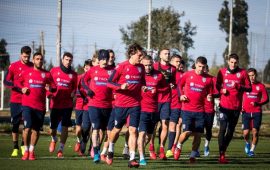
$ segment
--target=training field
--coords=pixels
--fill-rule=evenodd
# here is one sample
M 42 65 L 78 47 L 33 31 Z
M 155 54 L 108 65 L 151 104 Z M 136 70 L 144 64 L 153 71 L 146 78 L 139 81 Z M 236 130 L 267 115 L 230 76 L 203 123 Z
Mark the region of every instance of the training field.
M 54 169 L 56 170 L 79 169 L 85 170 L 86 169 L 91 169 L 96 170 L 100 169 L 104 170 L 111 169 L 119 170 L 124 169 L 128 169 L 127 164 L 127 160 L 123 160 L 121 156 L 124 139 L 122 135 L 116 145 L 116 157 L 112 166 L 108 166 L 104 163 L 94 164 L 89 157 L 78 157 L 73 151 L 73 146 L 76 139 L 72 136 L 69 137 L 64 152 L 64 159 L 56 159 L 56 153 L 52 154 L 48 153 L 48 148 L 50 137 L 46 135 L 42 135 L 36 148 L 37 161 L 24 161 L 20 160 L 20 157 L 16 158 L 11 158 L 10 155 L 12 149 L 11 136 L 6 134 L 0 134 L 0 169 L 5 170 L 11 169 L 14 170 L 19 170 L 23 169 L 30 170 L 45 169 L 50 170 Z M 206 169 L 270 169 L 270 137 L 262 137 L 258 146 L 256 149 L 256 156 L 252 158 L 247 157 L 244 152 L 244 145 L 243 140 L 238 138 L 233 140 L 228 150 L 228 157 L 231 164 L 221 165 L 217 163 L 218 155 L 217 140 L 215 137 L 210 145 L 211 149 L 210 157 L 205 158 L 205 157 L 198 158 L 196 164 L 188 164 L 188 156 L 191 146 L 190 140 L 185 143 L 181 157 L 179 161 L 174 161 L 171 157 L 168 161 L 156 160 L 148 160 L 147 166 L 138 168 L 143 169 Z M 201 154 L 203 149 L 201 146 Z

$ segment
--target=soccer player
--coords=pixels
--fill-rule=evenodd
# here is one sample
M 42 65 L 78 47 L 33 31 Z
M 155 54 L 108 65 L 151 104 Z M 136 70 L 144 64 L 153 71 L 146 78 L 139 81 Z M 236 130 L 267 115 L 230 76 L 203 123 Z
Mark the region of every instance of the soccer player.
M 49 151 L 50 153 L 54 152 L 57 139 L 56 132 L 57 134 L 57 127 L 60 121 L 62 121 L 62 129 L 60 137 L 60 143 L 57 155 L 58 159 L 63 157 L 64 144 L 65 145 L 68 135 L 68 127 L 72 125 L 71 118 L 72 111 L 73 107 L 73 98 L 75 95 L 77 84 L 77 74 L 72 70 L 71 66 L 73 59 L 73 55 L 66 51 L 63 55 L 62 60 L 59 67 L 55 67 L 50 70 L 51 74 L 57 86 L 57 91 L 53 93 L 49 93 L 48 96 L 51 100 L 50 101 L 50 106 L 51 110 L 50 119 L 51 137 L 52 139 L 49 146 Z
M 218 137 L 219 149 L 220 156 L 219 159 L 219 163 L 223 164 L 228 163 L 228 161 L 225 156 L 225 153 L 233 136 L 236 124 L 237 124 L 240 112 L 242 108 L 242 102 L 243 92 L 251 92 L 251 85 L 246 71 L 238 67 L 239 62 L 239 58 L 237 54 L 230 54 L 228 58 L 228 67 L 222 68 L 218 71 L 217 78 L 216 87 L 220 94 L 220 113 L 219 117 L 220 123 L 220 128 Z
M 168 147 L 166 154 L 166 157 L 172 157 L 178 140 L 180 134 L 180 126 L 177 126 L 177 124 L 181 124 L 182 119 L 180 118 L 181 110 L 181 103 L 179 99 L 180 95 L 179 89 L 177 88 L 175 88 L 171 90 L 172 99 L 171 104 L 171 112 L 169 124 L 169 132 L 168 136 L 169 140 Z M 176 79 L 175 77 L 177 87 L 182 77 L 184 73 L 180 68 L 182 59 L 183 58 L 179 55 L 175 54 L 171 57 L 170 62 L 170 64 L 174 66 L 176 69 Z M 177 131 L 176 127 L 178 127 L 179 128 L 178 131 L 177 140 L 175 140 Z
M 153 69 L 153 62 L 152 57 L 147 55 L 148 56 L 144 56 L 141 62 L 144 66 L 145 70 L 145 76 L 146 86 L 141 92 L 142 97 L 141 102 L 141 111 L 139 127 L 138 147 L 140 159 L 139 165 L 146 165 L 147 163 L 144 156 L 145 150 L 144 151 L 145 145 L 145 138 L 147 134 L 148 138 L 150 138 L 153 134 L 154 129 L 159 120 L 159 116 L 157 112 L 158 102 L 158 95 L 159 87 L 162 86 L 162 83 L 166 83 L 163 76 L 160 72 Z
M 200 137 L 203 132 L 204 128 L 204 104 L 205 98 L 212 100 L 213 83 L 211 77 L 204 73 L 204 70 L 207 64 L 207 59 L 204 57 L 197 57 L 195 64 L 195 69 L 190 71 L 186 72 L 182 78 L 179 85 L 180 95 L 181 93 L 180 99 L 182 102 L 182 124 L 183 132 L 180 136 L 179 141 L 175 150 L 174 155 L 174 160 L 178 160 L 181 154 L 182 146 L 192 133 L 197 137 Z M 194 163 L 198 148 L 200 143 L 196 142 L 192 147 L 192 151 L 190 157 L 190 163 Z
M 94 157 L 93 161 L 97 164 L 100 160 L 100 146 L 99 131 L 101 130 L 105 131 L 107 126 L 112 108 L 112 90 L 107 86 L 108 78 L 113 73 L 113 68 L 108 66 L 109 56 L 109 50 L 100 49 L 98 55 L 99 65 L 93 67 L 85 74 L 84 81 L 87 87 L 84 86 L 85 89 L 87 89 L 87 93 L 90 98 L 88 104 L 89 108 L 88 112 L 91 122 L 93 131 L 92 132 L 92 139 L 94 151 Z M 83 120 L 83 132 L 89 129 L 87 120 Z
M 78 75 L 78 80 L 77 84 L 78 86 L 76 92 L 76 101 L 75 108 L 76 120 L 75 118 L 76 128 L 75 133 L 77 138 L 76 139 L 76 143 L 74 147 L 74 151 L 79 153 L 80 156 L 83 153 L 80 153 L 81 134 L 81 127 L 83 115 L 84 112 L 88 112 L 88 100 L 87 95 L 84 93 L 85 92 L 80 90 L 82 85 L 81 84 L 82 79 L 87 71 L 89 70 L 92 65 L 92 61 L 89 59 L 84 62 L 84 73 L 80 75 Z
M 256 69 L 250 67 L 247 71 L 250 80 L 252 85 L 252 91 L 250 92 L 245 92 L 243 96 L 243 100 L 242 119 L 243 135 L 245 142 L 245 151 L 248 156 L 252 157 L 255 155 L 254 152 L 256 146 L 258 142 L 259 134 L 260 127 L 262 118 L 262 105 L 266 104 L 269 100 L 268 94 L 264 85 L 258 81 L 257 80 L 257 73 Z M 250 147 L 250 143 L 249 139 L 250 131 L 252 131 L 252 136 L 251 149 Z
M 44 120 L 44 116 L 46 111 L 46 90 L 52 92 L 56 91 L 56 86 L 50 73 L 42 68 L 44 59 L 41 53 L 35 53 L 33 56 L 33 61 L 34 67 L 27 69 L 23 71 L 21 77 L 19 78 L 20 86 L 22 93 L 23 93 L 22 98 L 22 112 L 24 123 L 24 133 L 23 135 L 25 151 L 22 160 L 34 160 L 36 159 L 34 151 L 34 148 L 38 141 L 40 129 L 42 128 Z
M 127 117 L 130 115 L 129 130 L 129 142 L 130 160 L 128 164 L 129 167 L 138 167 L 139 163 L 135 159 L 135 152 L 137 140 L 137 129 L 139 124 L 140 112 L 141 87 L 145 85 L 145 73 L 143 65 L 140 64 L 140 61 L 143 55 L 142 47 L 136 43 L 129 46 L 127 53 L 128 57 L 128 60 L 123 62 L 118 65 L 109 79 L 108 86 L 115 90 L 115 96 L 116 94 L 115 103 L 115 124 L 113 129 L 110 134 L 109 139 L 109 144 L 108 155 L 106 161 L 108 165 L 111 165 L 113 161 L 114 149 L 114 145 L 116 141 L 117 137 L 125 123 Z
M 20 60 L 15 62 L 10 65 L 8 70 L 5 76 L 4 81 L 5 86 L 6 86 L 11 89 L 10 106 L 11 118 L 12 128 L 12 132 L 13 150 L 11 155 L 12 157 L 16 157 L 18 156 L 19 148 L 18 140 L 19 134 L 18 135 L 19 129 L 19 127 L 22 116 L 22 108 L 21 103 L 22 95 L 21 90 L 18 86 L 18 80 L 21 75 L 22 71 L 27 69 L 33 67 L 33 63 L 31 62 L 30 61 L 31 49 L 29 46 L 25 46 L 21 48 Z M 21 147 L 21 153 L 23 156 L 24 152 L 24 143 L 22 138 Z
M 171 88 L 175 88 L 175 77 L 176 71 L 175 67 L 170 64 L 169 61 L 170 52 L 169 49 L 162 49 L 160 52 L 159 57 L 160 55 L 160 61 L 155 63 L 153 68 L 161 72 L 164 76 L 167 83 L 165 87 L 168 90 L 158 93 L 158 111 L 160 115 L 161 124 L 160 143 L 159 154 L 159 158 L 164 160 L 168 159 L 166 157 L 164 148 L 168 132 L 168 128 L 171 110 L 170 111 L 171 95 Z M 151 157 L 155 158 L 154 147 L 154 140 L 152 140 L 152 144 L 151 142 L 149 148 L 150 153 L 150 157 Z

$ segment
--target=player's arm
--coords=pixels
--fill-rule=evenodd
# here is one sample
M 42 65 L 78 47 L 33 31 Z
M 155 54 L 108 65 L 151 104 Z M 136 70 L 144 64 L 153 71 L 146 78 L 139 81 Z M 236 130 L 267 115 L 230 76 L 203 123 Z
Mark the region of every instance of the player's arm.
M 260 106 L 261 106 L 269 102 L 269 97 L 266 89 L 264 85 L 260 86 L 262 87 L 262 94 L 260 102 L 256 103 Z
M 5 76 L 4 77 L 4 85 L 9 88 L 10 88 L 14 91 L 19 92 L 21 92 L 21 88 L 17 86 L 14 85 L 14 72 L 13 67 L 15 66 L 11 65 L 10 66 Z
M 244 78 L 243 76 L 244 80 L 244 83 L 242 84 L 240 84 L 239 90 L 247 92 L 251 92 L 252 90 L 251 82 L 250 81 L 247 73 L 245 70 L 244 74 Z
M 81 90 L 84 90 L 86 94 L 90 97 L 93 97 L 94 96 L 94 92 L 89 88 L 91 79 L 91 72 L 93 72 L 92 70 L 94 69 L 90 68 L 81 79 Z
M 181 95 L 180 96 L 180 101 L 189 101 L 188 97 L 184 94 L 184 87 L 186 83 L 186 79 L 188 74 L 185 73 L 182 78 L 179 84 L 179 85 L 178 89 Z
M 76 72 L 74 74 L 72 85 L 71 98 L 73 98 L 74 97 L 76 93 L 78 80 L 78 76 Z
M 128 83 L 125 83 L 121 84 L 117 83 L 121 75 L 122 70 L 122 66 L 118 66 L 113 72 L 109 78 L 108 81 L 107 86 L 112 89 L 115 90 L 127 90 L 128 88 Z
M 55 83 L 51 74 L 49 73 L 47 73 L 47 78 L 48 76 L 46 83 L 45 88 L 48 92 L 53 93 L 57 91 L 57 87 Z

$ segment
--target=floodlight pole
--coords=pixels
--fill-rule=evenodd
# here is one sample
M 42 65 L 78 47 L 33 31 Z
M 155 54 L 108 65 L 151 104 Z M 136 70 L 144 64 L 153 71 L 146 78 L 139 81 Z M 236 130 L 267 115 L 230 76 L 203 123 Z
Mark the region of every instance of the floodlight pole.
M 232 46 L 232 32 L 233 22 L 232 24 L 233 18 L 233 8 L 234 0 L 232 0 L 231 4 L 230 19 L 229 35 L 229 45 L 228 54 L 230 55 L 231 54 Z
M 57 60 L 56 62 L 58 66 L 60 66 L 61 50 L 61 46 L 62 30 L 62 0 L 58 0 L 58 27 L 57 25 L 58 29 L 57 35 L 56 48 L 56 60 Z
M 152 0 L 149 0 L 149 4 L 148 15 L 148 37 L 147 46 L 147 50 L 149 53 L 151 46 L 151 18 L 152 4 Z

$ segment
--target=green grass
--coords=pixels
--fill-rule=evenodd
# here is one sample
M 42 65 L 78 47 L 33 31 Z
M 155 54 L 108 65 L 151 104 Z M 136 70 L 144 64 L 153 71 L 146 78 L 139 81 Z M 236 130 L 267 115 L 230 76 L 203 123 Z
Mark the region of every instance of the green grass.
M 112 166 L 108 166 L 104 163 L 94 164 L 89 157 L 78 157 L 73 151 L 73 147 L 75 140 L 75 136 L 70 136 L 65 147 L 63 159 L 56 159 L 56 153 L 51 154 L 48 152 L 48 148 L 50 137 L 46 135 L 42 135 L 36 147 L 36 151 L 37 161 L 21 161 L 21 157 L 15 158 L 11 158 L 10 156 L 12 149 L 11 136 L 6 134 L 0 134 L 0 169 L 6 170 L 11 169 L 25 169 L 29 170 L 34 169 L 46 169 L 50 170 L 55 169 L 59 170 L 76 169 L 92 169 L 96 170 L 103 169 L 101 170 L 113 169 L 118 170 L 127 169 L 127 160 L 123 160 L 121 156 L 124 139 L 123 135 L 120 137 L 115 146 L 116 152 L 114 162 Z M 174 161 L 171 157 L 168 161 L 154 160 L 156 161 L 148 160 L 147 167 L 140 167 L 140 169 L 211 169 L 270 169 L 270 137 L 262 137 L 256 149 L 256 156 L 252 158 L 247 157 L 244 152 L 244 143 L 242 139 L 236 138 L 231 143 L 228 150 L 228 157 L 231 163 L 226 165 L 221 165 L 217 163 L 218 155 L 217 139 L 214 138 L 210 145 L 211 150 L 210 157 L 202 157 L 198 159 L 196 164 L 189 165 L 188 160 L 189 151 L 190 153 L 192 137 L 185 143 L 181 157 L 179 161 Z M 203 147 L 201 147 L 201 154 L 202 152 Z

